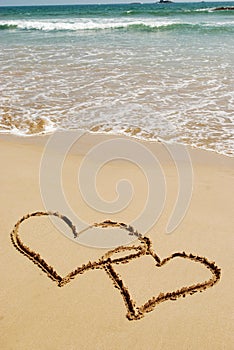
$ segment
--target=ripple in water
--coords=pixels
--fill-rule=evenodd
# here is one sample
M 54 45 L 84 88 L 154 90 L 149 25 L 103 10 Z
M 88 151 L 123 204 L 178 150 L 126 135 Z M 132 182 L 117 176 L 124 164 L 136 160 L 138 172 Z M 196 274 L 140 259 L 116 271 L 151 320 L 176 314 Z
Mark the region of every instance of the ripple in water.
M 229 155 L 234 155 L 233 125 L 234 119 L 233 68 L 234 42 L 232 19 L 230 14 L 215 14 L 222 11 L 211 11 L 198 5 L 194 10 L 190 4 L 183 4 L 186 8 L 183 13 L 178 8 L 170 9 L 170 16 L 163 15 L 158 16 L 155 8 L 149 9 L 145 4 L 140 11 L 146 11 L 144 16 L 126 5 L 124 11 L 120 11 L 122 17 L 112 17 L 106 8 L 106 18 L 85 17 L 79 21 L 93 25 L 114 23 L 114 28 L 102 30 L 38 30 L 23 31 L 18 28 L 5 29 L 0 32 L 1 45 L 0 58 L 1 99 L 0 112 L 0 131 L 28 135 L 52 132 L 57 129 L 83 129 L 88 131 L 124 134 L 139 138 L 183 143 Z M 29 18 L 21 20 L 29 26 L 33 21 L 41 21 L 46 25 L 77 25 L 78 18 L 31 18 L 29 13 Z M 148 31 L 133 27 L 129 30 L 128 24 L 134 22 L 146 22 L 156 28 L 161 22 L 161 29 Z M 164 30 L 165 22 L 167 25 L 192 23 L 192 27 L 186 27 L 182 30 L 177 26 Z M 121 21 L 126 24 L 126 28 L 118 29 L 115 24 Z

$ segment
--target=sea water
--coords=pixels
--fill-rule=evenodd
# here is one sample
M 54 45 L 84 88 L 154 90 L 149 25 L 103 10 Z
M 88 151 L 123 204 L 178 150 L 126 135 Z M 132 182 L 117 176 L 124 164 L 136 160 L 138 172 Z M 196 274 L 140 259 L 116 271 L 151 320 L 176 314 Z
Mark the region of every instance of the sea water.
M 211 3 L 211 2 L 192 3 L 97 5 L 10 7 L 0 7 L 0 132 L 30 135 L 53 132 L 54 130 L 81 129 L 88 131 L 128 135 L 144 139 L 183 143 L 229 155 L 234 155 L 234 91 L 234 10 L 217 10 L 218 7 L 234 6 L 234 2 Z

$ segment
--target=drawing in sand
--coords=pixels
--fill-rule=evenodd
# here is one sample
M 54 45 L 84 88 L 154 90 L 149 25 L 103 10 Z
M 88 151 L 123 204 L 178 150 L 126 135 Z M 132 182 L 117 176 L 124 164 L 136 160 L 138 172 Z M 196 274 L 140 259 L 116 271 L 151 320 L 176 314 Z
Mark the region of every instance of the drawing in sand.
M 201 257 L 190 253 L 180 252 L 176 252 L 167 257 L 162 259 L 154 252 L 150 238 L 144 236 L 136 230 L 130 225 L 123 223 L 114 222 L 109 220 L 99 223 L 95 223 L 88 227 L 99 227 L 104 228 L 117 227 L 126 230 L 129 235 L 134 235 L 138 241 L 140 245 L 124 246 L 120 246 L 110 250 L 96 261 L 86 263 L 81 266 L 76 268 L 64 277 L 60 276 L 53 267 L 48 265 L 46 261 L 39 254 L 32 250 L 23 243 L 19 235 L 19 228 L 22 222 L 32 217 L 45 216 L 54 216 L 64 221 L 70 227 L 75 239 L 80 234 L 69 218 L 57 212 L 46 212 L 38 211 L 24 216 L 16 223 L 11 234 L 11 239 L 13 244 L 18 251 L 24 255 L 40 268 L 51 280 L 55 281 L 58 287 L 63 287 L 73 279 L 78 276 L 92 269 L 103 269 L 112 281 L 115 288 L 119 289 L 127 310 L 126 317 L 130 320 L 137 320 L 142 318 L 147 313 L 153 311 L 158 304 L 168 300 L 177 300 L 180 296 L 184 297 L 188 295 L 192 295 L 197 292 L 201 292 L 211 287 L 219 281 L 221 276 L 221 270 L 214 262 L 210 262 L 206 257 Z M 136 306 L 136 302 L 132 300 L 130 292 L 120 275 L 114 269 L 114 264 L 126 264 L 133 260 L 146 255 L 151 255 L 155 262 L 155 266 L 159 268 L 166 264 L 173 259 L 180 258 L 189 260 L 201 264 L 211 272 L 210 279 L 199 283 L 183 287 L 175 291 L 160 294 L 151 298 L 141 306 Z M 114 258 L 114 254 L 129 251 L 129 255 L 122 257 Z

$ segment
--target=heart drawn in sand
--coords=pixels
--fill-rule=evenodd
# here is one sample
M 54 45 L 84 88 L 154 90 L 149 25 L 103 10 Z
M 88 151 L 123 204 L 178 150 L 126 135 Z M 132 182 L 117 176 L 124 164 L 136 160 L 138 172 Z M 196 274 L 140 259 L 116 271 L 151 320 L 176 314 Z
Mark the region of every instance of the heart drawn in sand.
M 152 243 L 150 239 L 137 232 L 132 226 L 121 223 L 109 221 L 109 220 L 91 225 L 90 228 L 95 227 L 100 227 L 104 229 L 110 227 L 117 227 L 126 230 L 129 235 L 134 235 L 141 245 L 135 246 L 121 246 L 109 251 L 97 261 L 88 263 L 76 268 L 64 277 L 60 276 L 53 267 L 48 265 L 46 261 L 37 253 L 32 250 L 23 243 L 19 235 L 19 228 L 22 222 L 32 217 L 41 216 L 54 216 L 64 221 L 70 228 L 75 238 L 80 234 L 70 220 L 65 216 L 56 212 L 35 212 L 24 216 L 15 224 L 10 236 L 13 244 L 18 251 L 24 255 L 40 268 L 52 280 L 56 282 L 57 286 L 62 287 L 68 283 L 77 276 L 82 274 L 87 271 L 93 269 L 103 269 L 113 282 L 114 287 L 118 288 L 124 301 L 127 311 L 126 317 L 130 320 L 137 320 L 143 317 L 145 313 L 153 311 L 156 306 L 161 303 L 168 300 L 176 300 L 182 296 L 192 295 L 197 292 L 201 292 L 211 287 L 220 280 L 221 270 L 216 266 L 214 262 L 210 262 L 207 258 L 183 252 L 177 252 L 172 254 L 164 259 L 160 259 L 158 255 L 152 250 Z M 125 264 L 144 255 L 150 255 L 154 260 L 158 269 L 176 258 L 185 259 L 201 264 L 211 272 L 211 277 L 209 280 L 188 286 L 185 286 L 175 291 L 163 293 L 159 293 L 158 295 L 153 297 L 148 300 L 141 306 L 136 306 L 136 302 L 132 299 L 129 291 L 120 276 L 115 270 L 113 264 Z M 122 252 L 131 252 L 123 257 L 113 258 L 114 254 Z
M 130 320 L 136 320 L 144 317 L 144 314 L 153 311 L 155 307 L 161 303 L 170 300 L 176 301 L 180 296 L 184 297 L 188 295 L 192 295 L 197 292 L 201 292 L 212 286 L 219 281 L 221 274 L 221 270 L 216 266 L 214 262 L 210 262 L 207 258 L 185 253 L 186 252 L 177 252 L 172 254 L 164 259 L 160 259 L 158 255 L 154 252 L 152 248 L 152 244 L 149 238 L 143 237 L 141 240 L 145 242 L 146 251 L 145 249 L 144 255 L 149 255 L 153 258 L 156 263 L 155 267 L 160 268 L 174 259 L 179 258 L 185 259 L 201 264 L 205 267 L 211 271 L 211 279 L 195 284 L 183 287 L 175 291 L 171 291 L 164 293 L 160 293 L 156 296 L 154 296 L 148 300 L 141 306 L 136 306 L 136 302 L 132 299 L 129 290 L 125 285 L 121 277 L 115 270 L 112 263 L 106 264 L 104 268 L 107 273 L 112 280 L 115 287 L 119 289 L 122 296 L 127 309 L 127 313 L 126 317 Z M 116 252 L 113 251 L 108 253 L 110 256 Z
M 11 233 L 11 239 L 13 244 L 17 250 L 29 259 L 34 263 L 44 272 L 45 272 L 50 279 L 56 282 L 56 284 L 60 287 L 64 286 L 77 276 L 91 269 L 97 269 L 103 268 L 104 265 L 111 262 L 116 263 L 126 261 L 126 259 L 120 258 L 115 259 L 111 260 L 108 256 L 108 253 L 97 261 L 91 262 L 89 261 L 88 263 L 76 268 L 64 277 L 60 276 L 54 268 L 48 264 L 44 258 L 42 258 L 40 254 L 34 251 L 24 244 L 20 237 L 19 232 L 19 228 L 22 223 L 32 217 L 53 216 L 63 220 L 65 224 L 69 226 L 75 238 L 78 237 L 79 233 L 69 218 L 57 212 L 33 212 L 35 213 L 28 214 L 24 216 L 16 223 L 12 232 Z M 142 255 L 142 250 L 145 248 L 140 246 L 124 247 L 122 246 L 110 251 L 115 253 L 123 251 L 135 250 L 137 252 L 130 255 L 131 259 Z M 89 228 L 96 227 L 103 227 L 101 228 L 112 227 L 127 228 L 127 224 L 112 222 L 107 220 L 101 223 L 90 225 Z

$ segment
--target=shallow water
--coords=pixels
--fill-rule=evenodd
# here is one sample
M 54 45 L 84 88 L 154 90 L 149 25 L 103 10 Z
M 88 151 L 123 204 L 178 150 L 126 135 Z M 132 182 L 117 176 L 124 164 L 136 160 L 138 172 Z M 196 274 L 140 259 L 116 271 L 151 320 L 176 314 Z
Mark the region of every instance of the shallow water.
M 234 117 L 233 70 L 234 48 L 234 11 L 214 11 L 215 6 L 225 6 L 225 3 L 192 3 L 164 5 L 120 5 L 64 6 L 0 8 L 0 78 L 1 84 L 0 131 L 28 135 L 49 132 L 59 129 L 82 129 L 95 132 L 122 133 L 145 139 L 183 143 L 229 155 L 234 154 L 233 125 Z M 231 1 L 228 6 L 234 5 Z

